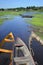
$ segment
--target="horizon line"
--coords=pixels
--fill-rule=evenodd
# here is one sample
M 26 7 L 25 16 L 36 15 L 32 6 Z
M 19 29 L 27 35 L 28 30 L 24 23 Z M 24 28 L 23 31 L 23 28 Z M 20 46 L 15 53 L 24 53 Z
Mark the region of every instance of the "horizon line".
M 20 6 L 22 7 L 11 7 L 3 8 L 5 7 L 0 7 L 0 9 L 5 9 L 16 8 L 22 8 L 33 7 L 43 7 L 43 6 L 28 6 L 24 7 Z

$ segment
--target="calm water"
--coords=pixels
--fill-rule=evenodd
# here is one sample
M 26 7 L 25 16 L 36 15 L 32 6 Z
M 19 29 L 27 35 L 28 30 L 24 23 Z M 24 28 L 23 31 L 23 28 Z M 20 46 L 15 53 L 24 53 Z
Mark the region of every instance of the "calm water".
M 34 60 L 38 62 L 38 65 L 43 65 L 43 46 L 40 45 L 39 42 L 34 39 L 32 42 L 32 46 L 34 53 Z
M 13 20 L 9 20 L 5 21 L 3 25 L 0 26 L 0 38 L 1 36 L 0 42 L 8 33 L 12 32 L 14 36 L 17 36 L 24 40 L 24 42 L 28 43 L 27 42 L 28 37 L 29 39 L 30 32 L 27 31 L 31 31 L 30 27 L 31 25 L 26 23 L 25 20 L 26 19 L 21 18 L 23 17 L 17 16 L 16 17 L 15 16 Z M 28 29 L 28 27 L 29 27 L 29 28 Z
M 16 17 L 15 16 L 13 20 L 8 20 L 4 22 L 4 24 L 0 26 L 0 41 L 5 38 L 4 38 L 8 33 L 12 32 L 14 36 L 19 37 L 28 45 L 28 40 L 30 35 L 30 32 L 27 31 L 31 31 L 31 29 L 27 27 L 28 26 L 30 27 L 30 24 L 29 25 L 25 23 L 25 20 L 19 16 L 16 16 Z M 2 58 L 2 60 L 6 59 L 5 60 L 8 60 L 9 57 L 8 56 L 9 56 L 9 54 L 7 54 L 7 58 L 5 58 L 6 57 L 6 54 L 5 53 L 0 54 L 0 58 Z M 8 44 L 8 43 L 4 44 L 3 48 L 10 49 L 12 48 L 12 44 Z M 5 61 L 3 61 L 2 65 L 3 65 L 3 63 L 5 63 Z M 8 61 L 9 62 L 9 61 Z M 6 64 L 7 64 L 7 63 Z
M 31 33 L 32 27 L 31 29 L 31 25 L 26 23 L 26 19 L 21 17 L 22 16 L 16 16 L 16 18 L 15 16 L 13 20 L 8 20 L 3 23 L 0 27 L 0 42 L 3 38 L 4 40 L 4 38 L 8 33 L 12 32 L 14 36 L 19 37 L 27 44 L 25 45 L 28 45 L 29 37 Z M 36 60 L 39 64 L 37 65 L 43 65 L 43 46 L 40 46 L 39 42 L 38 42 L 35 40 L 33 40 L 32 43 L 32 47 L 35 54 L 34 55 L 35 62 Z M 9 54 L 2 53 L 1 55 L 0 53 L 0 57 L 2 61 L 3 59 L 3 64 L 0 60 L 1 65 L 3 65 L 4 62 L 4 65 L 8 65 L 9 61 L 8 58 L 9 60 Z M 12 45 L 12 42 L 11 44 L 5 43 L 7 44 L 4 44 L 3 48 L 10 49 L 11 49 Z M 31 13 L 31 15 L 36 14 L 36 11 L 35 13 Z M 29 13 L 28 12 L 28 14 L 29 14 Z M 30 22 L 30 19 L 29 20 Z M 7 55 L 7 56 L 6 57 L 6 55 Z M 5 59 L 5 60 L 4 61 L 4 59 Z M 6 62 L 6 63 L 5 64 L 5 62 Z

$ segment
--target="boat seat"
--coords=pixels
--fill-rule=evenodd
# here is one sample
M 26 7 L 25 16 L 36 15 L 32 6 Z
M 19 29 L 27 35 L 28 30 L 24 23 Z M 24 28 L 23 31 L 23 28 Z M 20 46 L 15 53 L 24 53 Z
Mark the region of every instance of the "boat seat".
M 25 45 L 21 44 L 16 44 L 13 46 L 17 47 L 21 47 Z
M 30 60 L 33 60 L 29 58 L 29 56 L 26 57 L 15 57 L 14 59 L 14 63 L 16 63 L 16 65 L 23 65 L 21 64 L 26 65 L 36 65 Z

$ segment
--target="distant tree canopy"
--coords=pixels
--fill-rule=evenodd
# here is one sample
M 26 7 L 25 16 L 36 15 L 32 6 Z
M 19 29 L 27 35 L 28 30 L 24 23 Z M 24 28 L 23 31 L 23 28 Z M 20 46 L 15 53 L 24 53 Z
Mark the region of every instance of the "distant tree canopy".
M 4 8 L 1 8 L 0 11 L 4 11 Z
M 6 11 L 4 10 L 13 11 L 11 10 L 16 11 L 27 10 L 25 11 L 32 10 L 39 10 L 43 11 L 43 6 L 39 7 L 32 6 L 30 7 L 31 6 L 27 7 L 25 9 L 25 7 L 13 8 L 6 8 L 8 9 L 1 8 L 0 11 Z

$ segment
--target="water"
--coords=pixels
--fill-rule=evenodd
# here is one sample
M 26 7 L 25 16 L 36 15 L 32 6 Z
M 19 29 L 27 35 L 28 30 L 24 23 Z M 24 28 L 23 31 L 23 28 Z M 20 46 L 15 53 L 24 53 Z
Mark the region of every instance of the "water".
M 35 11 L 36 12 L 27 12 L 22 15 L 28 15 L 33 16 L 35 14 L 43 14 L 43 12 L 39 12 Z
M 32 46 L 34 53 L 34 60 L 38 62 L 38 65 L 43 65 L 43 46 L 41 46 L 41 45 L 38 41 L 37 42 L 34 38 L 32 42 Z
M 2 19 L 8 19 L 14 17 L 10 15 L 3 15 L 5 16 L 0 16 L 0 19 L 4 18 Z
M 16 17 L 15 16 L 13 20 L 8 20 L 4 22 L 5 23 L 1 25 L 0 28 L 0 42 L 3 38 L 4 39 L 5 36 L 11 32 L 12 32 L 14 36 L 19 37 L 27 44 L 25 45 L 28 45 L 28 41 L 30 34 L 31 33 L 27 31 L 31 31 L 31 28 L 30 28 L 26 27 L 29 26 L 30 27 L 31 25 L 26 23 L 25 20 L 26 19 L 21 18 L 23 17 L 17 16 Z M 1 55 L 0 53 L 0 59 L 1 57 L 3 61 L 4 59 L 7 60 L 9 58 L 9 54 L 2 53 Z M 8 44 L 7 42 L 6 44 L 4 44 L 3 48 L 6 49 L 12 49 L 12 43 Z M 4 60 L 3 62 L 2 65 L 3 65 L 4 62 L 5 65 L 5 61 Z M 6 62 L 9 63 L 9 62 L 10 61 Z M 6 57 L 7 54 L 7 59 Z
M 26 26 L 30 26 L 30 23 L 29 25 L 27 24 L 26 23 L 24 19 L 19 16 L 16 16 L 16 18 L 15 16 L 13 20 L 9 20 L 5 21 L 3 25 L 1 26 L 0 27 L 0 35 L 1 39 L 0 40 L 1 40 L 9 33 L 11 32 L 15 35 L 13 36 L 17 36 L 21 38 L 27 43 L 27 40 L 29 36 L 30 31 L 29 33 L 28 30 L 31 31 L 31 29 Z
M 0 26 L 0 41 L 5 38 L 4 38 L 8 33 L 12 32 L 14 36 L 16 36 L 16 37 L 20 37 L 26 44 L 28 46 L 29 37 L 31 33 L 32 28 L 31 28 L 31 25 L 26 23 L 26 19 L 21 17 L 21 16 L 15 16 L 13 20 L 8 20 L 6 21 Z M 32 41 L 32 48 L 33 48 L 34 53 L 36 54 L 34 55 L 34 60 L 38 62 L 38 65 L 43 65 L 43 46 L 40 45 L 39 42 L 38 42 L 35 40 Z M 9 63 L 9 60 L 8 59 L 9 59 L 9 54 L 5 54 L 5 53 L 0 54 L 0 58 L 1 58 L 1 60 L 4 60 L 5 59 L 6 60 L 6 64 L 5 61 L 3 61 L 3 63 L 1 65 L 3 65 L 4 62 L 4 65 L 9 65 L 7 63 Z M 3 48 L 11 49 L 12 46 L 12 44 L 8 44 L 8 43 L 4 44 Z M 36 12 L 35 13 L 31 12 L 31 15 L 36 14 Z M 29 19 L 29 21 L 31 20 Z M 6 56 L 6 55 L 8 55 Z M 8 60 L 8 61 L 7 61 Z M 0 61 L 1 62 L 1 61 Z

